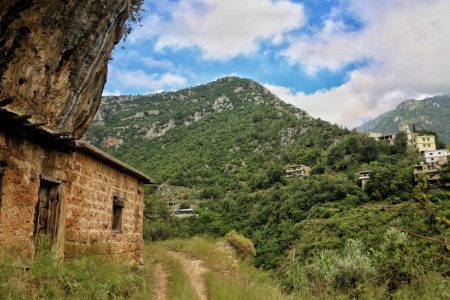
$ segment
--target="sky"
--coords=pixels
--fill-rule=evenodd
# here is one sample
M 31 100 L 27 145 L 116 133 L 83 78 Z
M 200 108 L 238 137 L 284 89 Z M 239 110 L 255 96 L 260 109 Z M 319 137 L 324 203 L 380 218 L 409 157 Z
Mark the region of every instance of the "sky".
M 131 34 L 115 48 L 109 65 L 108 78 L 103 95 L 143 94 L 175 90 L 210 82 L 222 77 L 231 75 L 256 80 L 286 102 L 307 111 L 311 115 L 350 128 L 360 125 L 408 99 L 418 99 L 450 92 L 450 0 L 227 0 L 146 0 L 142 24 L 135 27 Z

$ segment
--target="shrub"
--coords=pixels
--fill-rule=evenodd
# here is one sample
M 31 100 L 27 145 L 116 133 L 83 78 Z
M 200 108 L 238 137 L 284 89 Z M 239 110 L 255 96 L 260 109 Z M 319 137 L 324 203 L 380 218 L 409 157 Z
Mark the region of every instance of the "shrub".
M 348 239 L 342 253 L 335 250 L 323 250 L 316 253 L 308 263 L 302 263 L 298 261 L 294 261 L 286 274 L 291 287 L 295 291 L 301 291 L 309 293 L 324 293 L 345 292 L 356 291 L 357 288 L 369 282 L 374 275 L 376 271 L 373 260 L 365 250 L 362 242 L 354 239 Z
M 243 259 L 248 259 L 253 258 L 256 254 L 256 250 L 255 250 L 253 242 L 249 239 L 239 234 L 235 231 L 234 230 L 227 233 L 225 237 L 227 242 L 236 252 L 239 257 Z

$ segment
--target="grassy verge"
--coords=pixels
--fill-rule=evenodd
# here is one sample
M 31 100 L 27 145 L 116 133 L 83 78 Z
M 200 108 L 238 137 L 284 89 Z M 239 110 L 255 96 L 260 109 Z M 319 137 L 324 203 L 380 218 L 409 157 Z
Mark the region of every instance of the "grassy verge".
M 16 258 L 2 258 L 0 262 L 0 299 L 95 299 L 128 298 L 140 291 L 146 289 L 144 271 L 138 269 L 127 264 L 96 256 L 90 256 L 64 261 L 66 262 L 55 261 L 51 252 L 45 251 L 37 255 L 33 261 L 23 261 Z

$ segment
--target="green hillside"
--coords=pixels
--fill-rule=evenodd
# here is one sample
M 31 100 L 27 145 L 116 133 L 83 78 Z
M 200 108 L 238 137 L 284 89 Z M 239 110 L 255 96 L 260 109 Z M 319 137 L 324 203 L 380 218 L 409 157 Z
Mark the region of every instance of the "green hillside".
M 251 80 L 228 77 L 206 85 L 171 93 L 163 93 L 150 96 L 122 97 L 105 97 L 96 122 L 88 131 L 87 140 L 151 175 L 160 183 L 167 181 L 175 185 L 212 187 L 217 185 L 222 190 L 235 189 L 238 184 L 250 184 L 264 174 L 267 169 L 283 169 L 289 163 L 315 164 L 323 152 L 327 148 L 338 138 L 343 135 L 344 131 L 323 121 L 313 119 L 305 112 L 283 102 L 263 87 Z M 107 147 L 108 141 L 120 141 L 120 145 Z
M 146 201 L 144 237 L 152 240 L 203 235 L 219 238 L 234 230 L 251 239 L 257 251 L 252 264 L 274 272 L 285 291 L 306 293 L 308 299 L 312 296 L 346 295 L 352 297 L 384 298 L 413 291 L 430 298 L 441 297 L 450 273 L 448 251 L 450 204 L 449 191 L 437 187 L 429 188 L 426 183 L 414 184 L 412 166 L 422 160 L 417 153 L 406 147 L 405 136 L 398 135 L 393 145 L 378 143 L 368 137 L 310 117 L 306 112 L 286 104 L 253 80 L 228 77 L 209 84 L 175 92 L 144 96 L 105 97 L 100 111 L 86 138 L 98 146 L 147 173 L 163 184 L 163 190 L 149 189 Z M 180 220 L 172 217 L 164 203 L 167 199 L 168 186 L 184 186 L 169 196 L 198 205 L 197 217 Z M 286 166 L 293 163 L 311 166 L 311 176 L 289 180 L 284 176 Z M 359 185 L 356 171 L 370 169 L 371 177 L 364 191 Z M 434 282 L 424 286 L 416 282 Z M 432 294 L 428 286 L 439 294 Z
M 365 123 L 357 128 L 357 131 L 370 132 L 395 133 L 399 131 L 399 126 L 402 124 L 414 124 L 417 129 L 431 130 L 438 133 L 444 143 L 450 143 L 450 95 L 444 95 L 442 96 L 437 96 L 420 100 L 409 100 L 402 103 L 394 109 L 383 114 L 372 120 Z

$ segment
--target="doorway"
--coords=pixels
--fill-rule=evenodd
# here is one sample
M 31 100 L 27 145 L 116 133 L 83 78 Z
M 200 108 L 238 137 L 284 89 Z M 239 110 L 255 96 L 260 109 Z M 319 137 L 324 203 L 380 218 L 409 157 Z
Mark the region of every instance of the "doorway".
M 38 197 L 38 201 L 35 208 L 34 223 L 33 246 L 34 250 L 38 246 L 47 246 L 51 247 L 56 243 L 57 237 L 59 231 L 60 217 L 61 197 L 60 193 L 61 189 L 60 183 L 53 182 L 41 179 Z

